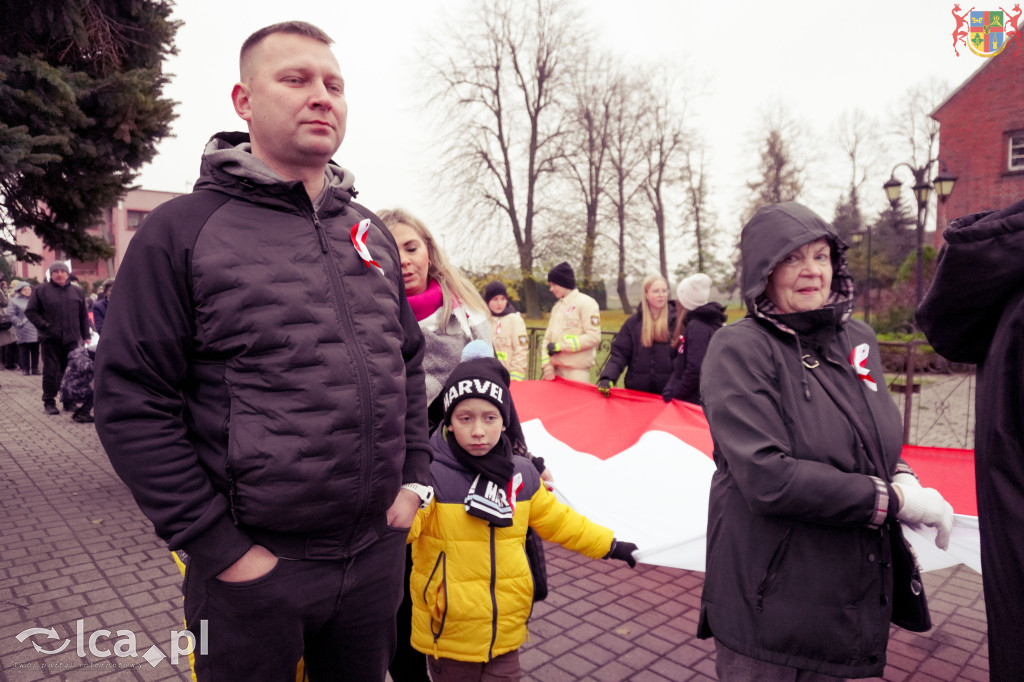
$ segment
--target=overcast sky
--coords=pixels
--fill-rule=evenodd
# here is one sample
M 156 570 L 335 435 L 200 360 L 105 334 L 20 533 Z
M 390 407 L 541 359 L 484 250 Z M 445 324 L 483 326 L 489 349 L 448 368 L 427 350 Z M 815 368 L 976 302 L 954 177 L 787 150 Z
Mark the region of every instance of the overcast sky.
M 804 142 L 814 155 L 806 202 L 829 219 L 841 187 L 850 180 L 831 130 L 843 112 L 859 109 L 876 118 L 883 133 L 890 125 L 893 107 L 910 88 L 938 79 L 954 89 L 986 61 L 961 47 L 959 58 L 953 53 L 953 3 L 924 0 L 897 2 L 865 1 L 844 3 L 743 1 L 724 4 L 679 0 L 588 0 L 580 3 L 602 42 L 636 63 L 664 60 L 677 64 L 704 93 L 689 103 L 694 122 L 707 141 L 714 206 L 721 223 L 732 229 L 746 198 L 743 183 L 753 177 L 757 159 L 754 137 L 766 108 L 781 104 L 807 127 Z M 254 30 L 277 21 L 300 19 L 315 23 L 332 36 L 346 84 L 349 112 L 347 136 L 335 160 L 354 173 L 361 201 L 373 210 L 400 204 L 418 214 L 448 241 L 457 236 L 458 228 L 444 222 L 450 197 L 438 194 L 429 178 L 437 172 L 429 153 L 431 126 L 424 114 L 416 76 L 415 49 L 428 35 L 441 36 L 452 27 L 441 22 L 442 9 L 466 7 L 465 0 L 343 0 L 329 3 L 304 0 L 176 0 L 175 18 L 184 22 L 176 37 L 178 52 L 164 67 L 175 78 L 165 94 L 179 102 L 172 137 L 160 144 L 158 157 L 144 169 L 139 181 L 143 188 L 185 192 L 196 179 L 203 144 L 216 131 L 245 129 L 231 107 L 230 90 L 237 77 L 237 53 L 242 42 Z M 870 181 L 864 192 L 876 211 L 884 206 L 881 187 L 894 163 L 910 159 L 890 138 L 875 181 Z

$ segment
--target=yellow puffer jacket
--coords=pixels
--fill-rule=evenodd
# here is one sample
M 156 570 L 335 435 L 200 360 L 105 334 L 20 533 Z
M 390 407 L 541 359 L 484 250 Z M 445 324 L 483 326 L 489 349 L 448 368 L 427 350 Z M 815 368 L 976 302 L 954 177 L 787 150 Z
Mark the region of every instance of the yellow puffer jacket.
M 515 455 L 515 471 L 524 481 L 514 506 L 513 526 L 499 528 L 465 512 L 463 502 L 473 477 L 457 461 L 438 430 L 431 441 L 436 455 L 430 469 L 435 496 L 428 508 L 419 512 L 408 535 L 412 544 L 413 566 L 410 585 L 413 603 L 412 646 L 425 654 L 462 661 L 483 662 L 521 647 L 527 637 L 527 623 L 533 607 L 533 582 L 525 551 L 525 534 L 529 525 L 543 538 L 598 560 L 608 553 L 614 536 L 611 530 L 591 522 L 558 500 L 540 482 L 539 474 L 528 459 Z

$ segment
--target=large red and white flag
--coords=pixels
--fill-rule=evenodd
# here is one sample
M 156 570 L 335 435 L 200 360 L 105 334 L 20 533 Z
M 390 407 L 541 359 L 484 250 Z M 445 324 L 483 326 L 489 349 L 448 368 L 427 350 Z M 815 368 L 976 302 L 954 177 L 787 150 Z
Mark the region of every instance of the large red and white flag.
M 637 558 L 645 563 L 704 571 L 708 500 L 711 477 L 715 469 L 709 427 L 700 407 L 679 401 L 665 403 L 660 396 L 614 388 L 610 398 L 603 397 L 593 385 L 560 380 L 513 382 L 512 393 L 530 451 L 545 459 L 555 478 L 555 494 L 585 516 L 614 530 L 617 537 L 638 544 Z M 935 548 L 933 531 L 907 532 L 925 571 L 963 563 L 980 572 L 979 545 L 972 451 L 905 446 L 903 456 L 918 474 L 924 486 L 937 488 L 956 511 L 954 531 L 948 552 Z

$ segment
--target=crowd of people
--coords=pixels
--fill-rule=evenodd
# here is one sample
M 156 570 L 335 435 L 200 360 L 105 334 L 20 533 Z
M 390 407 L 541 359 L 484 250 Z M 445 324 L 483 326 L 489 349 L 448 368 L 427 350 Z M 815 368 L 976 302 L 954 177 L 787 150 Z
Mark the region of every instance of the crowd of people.
M 7 370 L 20 371 L 23 376 L 42 375 L 42 408 L 47 415 L 59 415 L 62 411 L 56 407 L 58 398 L 65 412 L 71 412 L 73 422 L 92 423 L 93 385 L 93 364 L 102 318 L 112 290 L 113 279 L 104 281 L 96 298 L 87 296 L 66 262 L 57 260 L 48 266 L 44 282 L 35 286 L 31 281 L 14 280 L 9 284 L 0 276 L 0 366 Z
M 95 351 L 95 426 L 115 470 L 184 568 L 185 623 L 207 622 L 206 653 L 193 659 L 197 679 L 283 680 L 303 669 L 310 679 L 407 680 L 515 680 L 537 585 L 536 568 L 525 551 L 531 531 L 594 559 L 614 559 L 635 567 L 634 545 L 561 504 L 548 489 L 554 474 L 528 449 L 512 398 L 511 383 L 527 378 L 531 338 L 504 282 L 492 281 L 481 292 L 451 264 L 424 222 L 402 208 L 373 212 L 356 202 L 353 174 L 332 161 L 345 136 L 347 111 L 343 78 L 328 35 L 306 22 L 282 22 L 256 31 L 242 44 L 232 103 L 248 132 L 220 133 L 209 139 L 195 190 L 154 209 L 132 241 L 121 266 L 116 302 L 109 285 L 92 311 L 95 330 L 104 334 Z M 744 228 L 741 239 L 743 319 L 729 326 L 708 274 L 693 273 L 678 282 L 674 304 L 664 276 L 645 277 L 639 307 L 617 333 L 595 387 L 614 401 L 613 384 L 703 406 L 713 435 L 715 470 L 710 493 L 707 571 L 696 637 L 715 639 L 719 680 L 828 680 L 882 675 L 893 608 L 894 556 L 902 546 L 902 525 L 933 528 L 940 549 L 948 543 L 953 511 L 936 490 L 924 487 L 901 457 L 900 415 L 885 384 L 875 335 L 852 316 L 854 294 L 843 243 L 833 227 L 805 207 L 791 203 L 762 207 Z M 92 336 L 85 297 L 62 262 L 54 262 L 43 285 L 4 287 L 2 304 L 12 322 L 0 335 L 25 374 L 42 373 L 43 410 L 53 415 L 66 369 Z M 546 274 L 555 302 L 539 350 L 542 379 L 591 382 L 602 332 L 598 301 L 579 289 L 573 267 L 562 261 Z M 61 397 L 77 421 L 91 421 L 92 394 L 68 392 Z

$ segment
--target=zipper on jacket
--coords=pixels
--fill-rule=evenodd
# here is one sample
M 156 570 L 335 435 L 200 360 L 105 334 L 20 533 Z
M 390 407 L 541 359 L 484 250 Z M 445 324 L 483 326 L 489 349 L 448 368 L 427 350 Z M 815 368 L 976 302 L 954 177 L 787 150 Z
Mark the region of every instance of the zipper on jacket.
M 235 526 L 239 526 L 239 521 L 237 509 L 238 501 L 238 497 L 237 484 L 230 465 L 226 465 L 226 472 L 229 486 L 228 493 L 229 510 L 231 518 Z
M 322 227 L 318 219 L 317 213 L 314 208 L 312 215 L 315 231 L 320 247 L 322 254 L 328 254 L 328 247 L 325 236 L 324 236 Z
M 490 583 L 490 593 L 492 605 L 492 631 L 491 640 L 488 653 L 488 661 L 493 660 L 493 648 L 496 640 L 497 632 L 498 608 L 496 593 L 496 558 L 495 535 L 495 526 L 490 525 L 490 562 L 491 566 Z
M 788 544 L 793 529 L 790 527 L 774 551 L 767 567 L 764 575 L 758 586 L 756 611 L 760 614 L 763 610 L 763 605 L 764 595 L 768 587 L 774 580 L 778 573 L 778 569 Z
M 346 343 L 346 337 L 354 338 L 354 322 L 351 311 L 342 303 L 345 299 L 343 283 L 334 259 L 330 251 L 328 241 L 311 200 L 303 191 L 301 197 L 308 209 L 321 250 L 325 260 L 337 311 L 342 322 L 342 343 Z M 363 416 L 361 432 L 368 456 L 361 458 L 360 476 L 363 483 L 362 495 L 356 506 L 364 510 L 359 519 L 353 526 L 351 538 L 364 521 L 371 487 L 370 474 L 374 454 L 373 421 L 372 416 Z M 367 404 L 373 406 L 372 391 L 364 354 L 358 349 L 358 344 L 350 343 L 348 347 L 353 363 L 357 369 L 359 394 L 368 397 Z
M 427 598 L 428 591 L 440 566 L 441 570 L 441 584 L 445 602 L 445 607 L 440 619 L 440 623 L 435 633 L 432 614 L 430 614 L 435 656 L 436 659 L 437 642 L 443 632 L 447 614 L 448 607 L 448 603 L 446 571 L 446 553 L 441 551 L 429 576 L 424 588 L 423 595 L 424 603 L 430 604 Z

